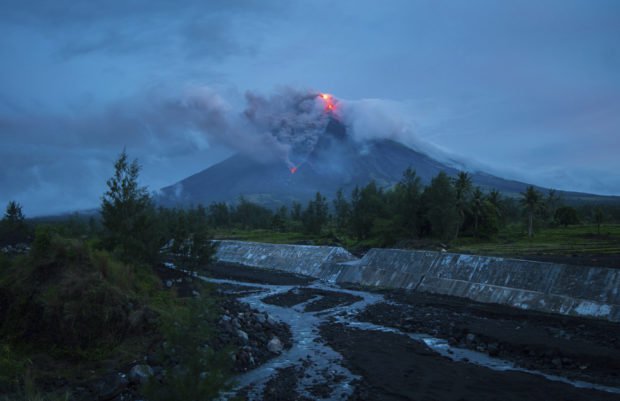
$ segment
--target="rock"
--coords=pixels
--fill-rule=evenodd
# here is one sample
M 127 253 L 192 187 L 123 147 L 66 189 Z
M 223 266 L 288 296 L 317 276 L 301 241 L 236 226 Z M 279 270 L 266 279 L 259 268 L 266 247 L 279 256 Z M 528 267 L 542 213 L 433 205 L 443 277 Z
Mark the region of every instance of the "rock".
M 274 337 L 268 342 L 267 347 L 270 352 L 278 354 L 282 352 L 283 348 L 283 344 L 282 343 L 278 337 Z
M 499 344 L 497 343 L 490 343 L 488 346 L 488 352 L 490 356 L 497 356 L 499 353 Z
M 94 383 L 92 387 L 93 392 L 96 394 L 98 401 L 107 401 L 112 399 L 120 394 L 127 386 L 128 382 L 124 375 L 119 373 L 113 373 L 108 375 L 107 375 L 102 378 Z
M 237 330 L 237 334 L 239 338 L 241 338 L 246 344 L 249 340 L 248 334 L 245 331 L 241 330 Z
M 132 367 L 129 373 L 129 378 L 131 382 L 136 383 L 143 383 L 154 374 L 153 369 L 149 365 L 142 364 Z
M 259 312 L 256 316 L 256 320 L 261 324 L 266 324 L 264 323 L 268 320 L 267 319 L 264 314 L 260 313 Z
M 269 315 L 267 315 L 267 324 L 268 324 L 272 326 L 277 325 L 278 322 L 271 316 Z
M 472 333 L 468 333 L 470 334 L 467 334 L 466 339 L 467 342 L 472 343 L 476 340 L 476 336 Z

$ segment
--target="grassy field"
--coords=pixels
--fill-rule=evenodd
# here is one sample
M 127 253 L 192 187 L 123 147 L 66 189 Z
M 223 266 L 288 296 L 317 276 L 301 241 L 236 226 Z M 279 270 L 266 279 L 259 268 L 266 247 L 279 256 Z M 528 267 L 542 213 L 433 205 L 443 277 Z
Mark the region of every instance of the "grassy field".
M 311 236 L 301 232 L 283 232 L 261 229 L 248 230 L 238 229 L 216 229 L 213 233 L 215 239 L 237 240 L 244 241 L 284 244 L 293 244 L 321 242 L 322 238 L 321 237 Z
M 472 238 L 463 238 L 456 241 L 451 245 L 450 250 L 456 252 L 463 252 L 477 254 L 505 256 L 513 256 L 537 254 L 550 255 L 599 254 L 620 254 L 620 225 L 605 225 L 601 227 L 601 234 L 598 236 L 596 226 L 590 225 L 577 225 L 564 227 L 539 229 L 533 238 L 529 238 L 522 232 L 521 228 L 515 228 L 500 233 L 497 238 L 487 241 L 483 241 Z
M 471 237 L 463 237 L 451 242 L 447 248 L 452 252 L 499 256 L 510 256 L 514 257 L 536 255 L 562 256 L 589 255 L 620 255 L 620 225 L 609 225 L 601 226 L 601 234 L 597 235 L 597 228 L 593 225 L 578 225 L 563 227 L 538 229 L 533 238 L 528 238 L 522 226 L 515 226 L 505 229 L 492 239 L 479 239 Z M 379 241 L 367 241 L 363 243 L 357 242 L 349 237 L 340 235 L 336 238 L 332 236 L 310 236 L 301 232 L 278 232 L 267 230 L 220 229 L 214 232 L 215 239 L 229 239 L 259 242 L 289 244 L 341 245 L 351 250 L 375 247 Z M 437 249 L 444 246 L 439 245 L 439 241 L 427 240 L 423 241 L 413 241 L 402 246 L 426 249 Z

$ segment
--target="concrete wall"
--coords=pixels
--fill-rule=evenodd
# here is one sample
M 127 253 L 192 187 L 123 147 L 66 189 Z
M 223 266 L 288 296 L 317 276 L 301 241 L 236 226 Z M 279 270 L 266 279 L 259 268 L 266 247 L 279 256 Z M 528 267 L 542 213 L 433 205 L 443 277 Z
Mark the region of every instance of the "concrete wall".
M 357 259 L 343 248 L 334 247 L 266 244 L 236 241 L 220 241 L 216 257 L 219 261 L 261 268 L 276 269 L 320 278 L 331 282 L 348 283 L 387 288 L 402 288 L 417 291 L 469 298 L 475 301 L 502 304 L 524 309 L 578 316 L 585 316 L 620 321 L 620 269 L 612 269 L 574 266 L 503 258 L 455 254 L 426 251 L 412 251 L 388 249 L 372 249 L 361 259 Z
M 480 302 L 498 303 L 520 308 L 578 316 L 585 316 L 620 321 L 620 270 L 613 269 L 575 266 L 502 258 L 423 251 L 409 251 L 385 249 L 372 249 L 358 263 L 352 264 L 337 278 L 337 282 L 393 288 L 402 288 L 425 292 L 468 298 Z
M 355 257 L 343 248 L 337 247 L 273 244 L 237 241 L 216 241 L 217 246 L 216 259 L 222 262 L 231 263 L 252 267 L 281 270 L 293 273 L 302 274 L 334 282 L 342 270 L 338 263 L 355 259 Z

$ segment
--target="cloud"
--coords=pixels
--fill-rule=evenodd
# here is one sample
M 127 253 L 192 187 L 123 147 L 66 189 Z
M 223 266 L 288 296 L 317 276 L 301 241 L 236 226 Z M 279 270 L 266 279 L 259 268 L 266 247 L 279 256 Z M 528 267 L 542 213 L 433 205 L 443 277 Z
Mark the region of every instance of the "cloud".
M 247 0 L 235 1 L 189 1 L 178 3 L 163 0 L 147 1 L 124 1 L 114 0 L 101 3 L 61 0 L 53 2 L 33 1 L 22 1 L 3 7 L 0 25 L 26 27 L 54 40 L 57 54 L 65 60 L 97 53 L 121 55 L 141 54 L 156 57 L 162 54 L 174 55 L 180 52 L 188 59 L 204 58 L 220 60 L 231 55 L 257 52 L 256 36 L 244 28 L 253 29 L 255 19 L 269 19 L 273 15 L 281 12 L 282 7 L 276 8 L 271 1 L 255 2 Z

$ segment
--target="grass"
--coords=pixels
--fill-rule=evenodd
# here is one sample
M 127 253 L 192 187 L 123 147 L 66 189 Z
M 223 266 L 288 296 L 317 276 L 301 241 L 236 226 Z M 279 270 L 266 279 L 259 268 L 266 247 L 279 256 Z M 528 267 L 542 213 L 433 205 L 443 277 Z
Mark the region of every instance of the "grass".
M 602 225 L 601 230 L 601 235 L 597 235 L 597 228 L 593 225 L 574 225 L 574 226 L 538 229 L 533 237 L 529 239 L 520 227 L 513 227 L 502 232 L 494 240 L 479 240 L 471 237 L 461 238 L 451 244 L 450 251 L 499 256 L 515 256 L 533 254 L 558 255 L 589 254 L 620 254 L 620 225 Z
M 180 317 L 190 315 L 195 306 L 162 287 L 160 279 L 150 266 L 128 264 L 120 262 L 107 252 L 93 248 L 86 242 L 45 233 L 43 239 L 35 242 L 32 254 L 9 259 L 0 257 L 0 395 L 0 400 L 54 401 L 64 399 L 65 395 L 49 396 L 39 391 L 34 383 L 43 383 L 61 377 L 76 385 L 109 372 L 111 366 L 121 367 L 142 358 L 153 345 L 164 340 L 170 342 L 166 328 L 172 326 L 181 333 L 192 333 L 198 325 L 192 321 L 183 321 Z M 207 286 L 197 283 L 203 296 L 200 300 L 201 312 L 206 313 L 214 308 Z M 214 391 L 228 378 L 226 370 L 209 365 L 207 370 L 217 372 L 218 376 L 205 391 Z M 204 371 L 205 366 L 200 359 L 196 364 L 199 374 Z M 178 342 L 177 349 L 191 345 L 185 340 Z M 205 320 L 202 324 L 211 324 L 211 320 Z M 213 353 L 212 359 L 222 355 Z M 205 330 L 200 333 L 207 337 Z
M 320 237 L 314 236 L 310 236 L 302 232 L 284 232 L 262 229 L 245 230 L 241 229 L 216 229 L 213 233 L 215 239 L 237 240 L 259 242 L 282 244 L 287 244 L 314 241 L 320 239 Z
M 505 228 L 494 239 L 480 239 L 469 236 L 465 236 L 451 242 L 448 247 L 451 252 L 499 256 L 514 256 L 538 254 L 555 255 L 592 254 L 620 254 L 620 224 L 609 224 L 601 226 L 601 235 L 597 235 L 597 227 L 593 225 L 577 225 L 565 227 L 543 228 L 536 230 L 533 238 L 528 238 L 523 227 L 519 225 L 515 225 Z M 299 232 L 279 232 L 267 230 L 219 229 L 214 232 L 216 239 L 224 239 L 283 244 L 300 244 L 331 245 L 338 244 L 352 251 L 374 247 L 381 247 L 382 243 L 381 238 L 373 238 L 363 241 L 357 241 L 350 237 L 340 234 L 337 239 L 332 235 L 314 236 Z M 426 247 L 437 248 L 432 246 L 436 241 L 430 239 L 415 242 L 414 247 Z

